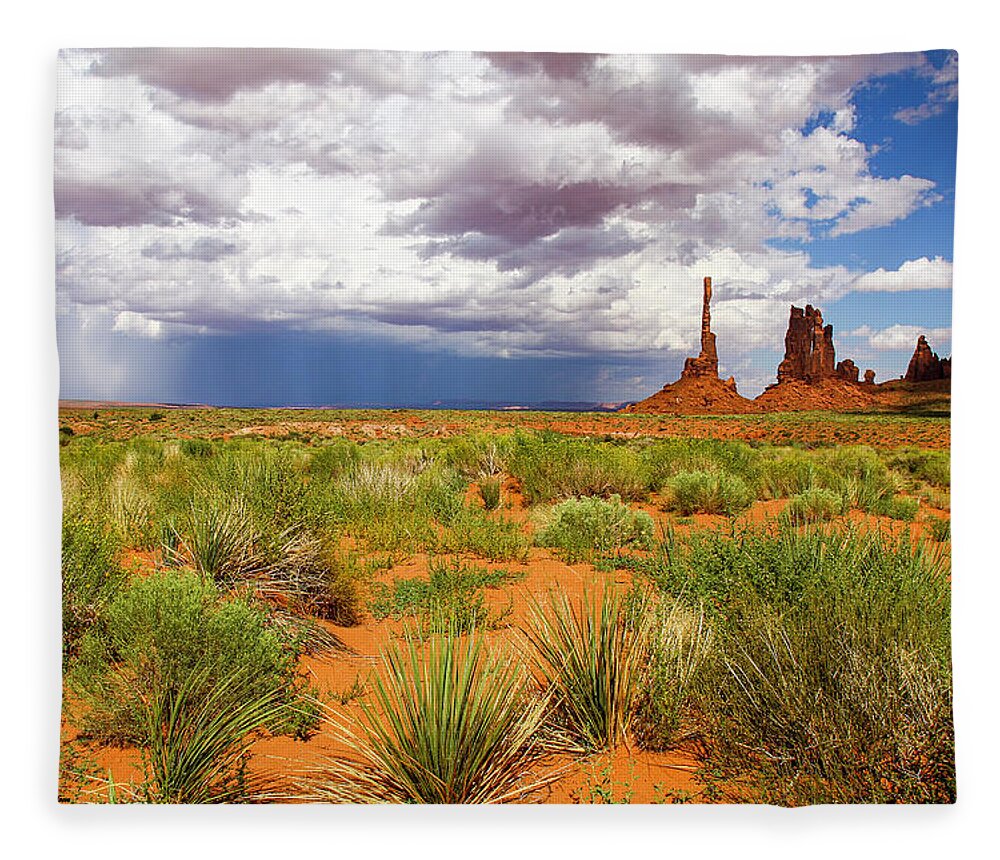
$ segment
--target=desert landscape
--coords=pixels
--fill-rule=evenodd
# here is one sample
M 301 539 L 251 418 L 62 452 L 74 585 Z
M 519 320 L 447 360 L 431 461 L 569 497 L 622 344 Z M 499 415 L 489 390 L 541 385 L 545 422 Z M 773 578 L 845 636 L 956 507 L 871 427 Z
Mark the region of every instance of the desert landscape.
M 706 277 L 700 354 L 687 360 L 680 380 L 614 414 L 502 411 L 225 409 L 62 403 L 64 709 L 60 798 L 66 802 L 681 803 L 953 802 L 955 789 L 950 652 L 949 359 L 939 360 L 921 336 L 903 379 L 876 385 L 847 360 L 836 363 L 832 331 L 817 309 L 793 307 L 776 384 L 752 401 L 720 378 Z

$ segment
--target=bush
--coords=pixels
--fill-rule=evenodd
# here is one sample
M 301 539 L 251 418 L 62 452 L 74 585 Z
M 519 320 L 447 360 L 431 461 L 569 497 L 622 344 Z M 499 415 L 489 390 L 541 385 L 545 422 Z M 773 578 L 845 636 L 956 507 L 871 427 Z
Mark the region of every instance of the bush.
M 510 473 L 520 479 L 522 491 L 529 504 L 561 497 L 585 496 L 604 497 L 616 495 L 626 499 L 642 499 L 648 495 L 648 475 L 643 463 L 634 451 L 623 446 L 547 434 L 531 437 L 517 433 L 509 460 Z
M 871 509 L 871 513 L 877 514 L 904 521 L 912 522 L 919 510 L 919 499 L 905 496 L 891 496 L 884 499 Z
M 639 743 L 646 748 L 662 750 L 667 748 L 676 741 L 693 692 L 700 680 L 704 667 L 712 657 L 714 632 L 701 607 L 691 607 L 680 601 L 663 601 L 655 606 L 650 624 L 649 650 L 637 696 L 633 730 Z
M 149 740 L 144 727 L 151 701 L 183 690 L 195 673 L 206 675 L 198 689 L 204 697 L 215 684 L 235 674 L 246 673 L 254 684 L 240 686 L 241 695 L 277 691 L 288 701 L 298 698 L 294 654 L 285 649 L 278 634 L 269 628 L 267 614 L 241 599 L 225 599 L 215 586 L 194 573 L 185 571 L 164 571 L 134 582 L 107 607 L 102 625 L 86 634 L 80 644 L 79 656 L 70 673 L 70 683 L 85 704 L 84 726 L 87 733 L 105 742 L 138 743 Z M 199 705 L 195 692 L 187 688 L 184 701 L 193 708 Z
M 792 498 L 787 510 L 791 520 L 795 523 L 809 523 L 829 520 L 844 513 L 845 501 L 843 497 L 835 492 L 818 488 L 808 490 Z
M 546 700 L 531 697 L 532 677 L 502 650 L 488 654 L 479 635 L 463 638 L 453 633 L 425 642 L 409 636 L 404 645 L 393 645 L 383 655 L 383 668 L 370 683 L 374 704 L 359 700 L 365 719 L 355 726 L 334 723 L 339 740 L 349 748 L 350 756 L 330 757 L 318 765 L 303 786 L 307 800 L 358 803 L 492 803 L 522 799 L 550 780 L 531 781 L 530 774 L 546 754 L 539 739 L 546 707 Z
M 643 548 L 650 546 L 655 526 L 652 519 L 646 512 L 633 511 L 621 502 L 619 497 L 613 496 L 609 502 L 599 498 L 568 499 L 550 509 L 548 521 L 537 535 L 537 544 L 564 550 L 570 559 L 583 558 L 595 552 L 603 553 L 630 546 Z
M 725 473 L 695 472 L 681 472 L 668 481 L 665 488 L 665 505 L 668 510 L 675 510 L 684 515 L 696 513 L 735 515 L 747 509 L 753 501 L 754 495 L 744 481 L 739 477 Z
M 435 542 L 436 551 L 444 553 L 471 553 L 484 558 L 503 561 L 524 560 L 531 544 L 518 522 L 501 517 L 495 518 L 486 517 L 482 511 L 465 508 L 450 522 L 449 527 Z
M 62 634 L 64 663 L 75 654 L 80 638 L 101 618 L 105 608 L 123 586 L 127 577 L 119 562 L 119 544 L 113 533 L 101 525 L 84 519 L 77 515 L 66 513 L 62 528 Z
M 927 525 L 933 540 L 939 542 L 949 541 L 951 539 L 950 520 L 937 517 L 929 517 L 927 520 Z

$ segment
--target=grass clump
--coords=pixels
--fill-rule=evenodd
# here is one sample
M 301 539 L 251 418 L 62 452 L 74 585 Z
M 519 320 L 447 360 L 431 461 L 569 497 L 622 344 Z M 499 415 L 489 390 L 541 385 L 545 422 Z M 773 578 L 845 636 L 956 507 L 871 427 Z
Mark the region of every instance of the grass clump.
M 632 510 L 614 495 L 609 502 L 599 498 L 569 499 L 553 507 L 549 512 L 547 521 L 538 533 L 536 540 L 539 545 L 563 550 L 571 561 L 584 558 L 596 553 L 606 553 L 626 547 L 647 548 L 653 540 L 654 526 L 652 518 L 645 512 Z
M 479 480 L 479 493 L 485 509 L 489 511 L 495 510 L 499 508 L 501 503 L 501 480 L 499 477 L 485 476 Z
M 788 514 L 792 522 L 798 524 L 820 522 L 830 520 L 844 513 L 845 503 L 844 497 L 833 491 L 818 488 L 814 488 L 792 497 L 787 509 Z
M 696 471 L 679 473 L 667 481 L 665 488 L 665 507 L 669 510 L 674 510 L 684 515 L 690 515 L 694 513 L 736 515 L 747 509 L 754 501 L 754 494 L 742 478 L 723 472 L 710 472 Z
M 938 517 L 928 517 L 926 523 L 932 539 L 937 542 L 950 541 L 951 537 L 950 520 Z
M 330 758 L 317 767 L 303 787 L 307 800 L 359 803 L 494 803 L 522 799 L 545 782 L 531 780 L 531 772 L 545 754 L 540 738 L 547 702 L 533 695 L 530 675 L 504 651 L 486 652 L 481 635 L 462 637 L 454 631 L 427 641 L 412 636 L 383 652 L 383 669 L 368 682 L 372 701 L 360 700 L 364 719 L 356 725 L 335 724 L 335 729 L 352 754 L 348 757 Z
M 478 628 L 498 627 L 509 612 L 491 613 L 486 605 L 484 590 L 500 588 L 520 577 L 505 570 L 490 571 L 486 568 L 468 565 L 456 557 L 449 562 L 431 558 L 428 579 L 416 578 L 394 579 L 393 584 L 373 583 L 370 610 L 375 618 L 416 619 L 424 631 L 441 633 L 451 631 L 462 633 Z
M 562 592 L 551 594 L 547 606 L 533 605 L 526 635 L 531 647 L 529 654 L 537 673 L 552 691 L 554 706 L 564 727 L 583 748 L 593 750 L 607 749 L 625 741 L 630 727 L 644 669 L 649 630 L 647 613 L 626 600 L 612 588 L 607 587 L 599 594 L 587 592 L 580 601 L 573 602 Z

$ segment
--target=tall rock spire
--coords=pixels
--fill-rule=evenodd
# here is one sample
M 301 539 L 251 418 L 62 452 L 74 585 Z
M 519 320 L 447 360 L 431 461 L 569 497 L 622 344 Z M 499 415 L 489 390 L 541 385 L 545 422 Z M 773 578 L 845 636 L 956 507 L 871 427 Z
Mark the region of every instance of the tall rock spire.
M 712 296 L 712 286 L 711 277 L 705 277 L 703 284 L 703 304 L 700 341 L 701 343 L 700 352 L 697 358 L 687 357 L 681 377 L 713 376 L 718 377 L 718 361 L 715 335 L 711 330 L 711 315 L 710 304 Z

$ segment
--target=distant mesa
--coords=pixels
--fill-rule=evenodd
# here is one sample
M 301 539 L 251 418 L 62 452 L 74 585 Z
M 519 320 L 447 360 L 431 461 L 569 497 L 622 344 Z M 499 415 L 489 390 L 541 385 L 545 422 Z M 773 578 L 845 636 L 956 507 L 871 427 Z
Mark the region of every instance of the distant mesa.
M 909 363 L 904 379 L 908 382 L 927 382 L 951 378 L 951 358 L 940 359 L 936 353 L 932 351 L 925 337 L 922 333 L 918 339 L 914 353 Z
M 785 355 L 777 369 L 777 382 L 768 387 L 753 401 L 738 394 L 734 378 L 719 379 L 716 337 L 711 328 L 712 279 L 705 276 L 699 354 L 686 359 L 680 378 L 644 400 L 624 407 L 623 411 L 632 413 L 723 414 L 809 410 L 848 410 L 878 407 L 897 408 L 910 403 L 899 391 L 900 380 L 875 385 L 875 371 L 866 369 L 860 382 L 861 370 L 850 357 L 837 362 L 832 325 L 824 324 L 821 310 L 810 305 L 803 308 L 792 306 L 785 338 Z M 950 379 L 951 359 L 938 359 L 921 334 L 905 377 L 907 383 L 938 382 L 935 389 L 951 384 L 938 381 Z

